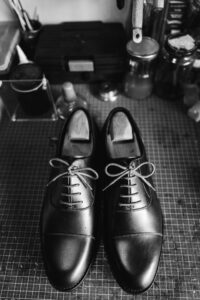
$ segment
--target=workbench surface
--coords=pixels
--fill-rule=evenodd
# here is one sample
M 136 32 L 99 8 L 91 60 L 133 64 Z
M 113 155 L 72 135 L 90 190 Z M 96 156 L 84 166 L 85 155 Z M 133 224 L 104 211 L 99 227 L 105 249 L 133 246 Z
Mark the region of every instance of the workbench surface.
M 49 283 L 45 273 L 40 249 L 39 222 L 41 207 L 50 169 L 48 162 L 55 154 L 55 146 L 50 140 L 58 134 L 62 125 L 61 122 L 11 122 L 5 119 L 0 123 L 0 300 L 69 299 L 85 299 L 90 300 L 105 299 L 153 299 L 200 299 L 200 142 L 200 125 L 189 119 L 183 106 L 179 103 L 168 102 L 153 96 L 145 100 L 131 100 L 121 95 L 117 101 L 112 103 L 101 102 L 90 93 L 88 85 L 77 85 L 76 89 L 88 100 L 90 113 L 95 118 L 100 130 L 111 108 L 118 106 L 124 106 L 131 112 L 141 131 L 146 148 L 149 160 L 155 164 L 156 170 L 154 181 L 161 204 L 164 220 L 164 242 L 158 272 L 154 284 L 146 293 L 136 296 L 128 295 L 118 286 L 111 273 L 104 250 L 102 242 L 96 259 L 83 283 L 71 293 L 64 293 L 56 291 Z

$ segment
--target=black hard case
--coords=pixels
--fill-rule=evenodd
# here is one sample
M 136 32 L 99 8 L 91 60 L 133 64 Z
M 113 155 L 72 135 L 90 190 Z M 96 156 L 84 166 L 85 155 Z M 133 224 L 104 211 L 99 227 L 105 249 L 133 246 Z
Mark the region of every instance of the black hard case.
M 121 80 L 126 70 L 126 35 L 122 24 L 118 23 L 88 22 L 70 22 L 53 25 L 45 25 L 40 35 L 37 45 L 35 55 L 35 62 L 41 66 L 45 74 L 51 83 L 60 83 L 69 80 L 73 82 L 95 82 L 107 80 L 114 81 Z M 69 62 L 75 62 L 73 61 L 80 62 L 80 70 L 72 71 L 69 66 Z M 85 61 L 87 69 L 87 61 L 92 62 L 93 70 L 86 70 L 85 69 Z

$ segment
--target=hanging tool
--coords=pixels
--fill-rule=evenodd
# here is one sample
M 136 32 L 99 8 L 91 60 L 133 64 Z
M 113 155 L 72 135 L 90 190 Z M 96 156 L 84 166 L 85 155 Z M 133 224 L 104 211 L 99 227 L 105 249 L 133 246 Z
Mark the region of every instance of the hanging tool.
M 23 31 L 26 31 L 26 24 L 19 10 L 16 6 L 12 0 L 9 0 L 10 5 L 16 14 L 18 18 L 20 24 Z
M 21 12 L 27 27 L 29 31 L 33 31 L 34 30 L 31 23 L 30 19 L 27 12 L 23 7 L 20 0 L 13 0 L 16 5 L 17 7 L 18 5 L 18 7 Z
M 33 31 L 34 29 L 31 23 L 31 21 L 29 17 L 27 12 L 24 10 L 20 1 L 21 0 L 9 0 L 10 5 L 16 14 L 17 16 L 23 31 Z
M 138 43 L 140 43 L 142 40 L 142 34 L 143 16 L 143 0 L 133 0 L 132 3 L 132 24 L 133 32 L 132 36 L 133 42 Z

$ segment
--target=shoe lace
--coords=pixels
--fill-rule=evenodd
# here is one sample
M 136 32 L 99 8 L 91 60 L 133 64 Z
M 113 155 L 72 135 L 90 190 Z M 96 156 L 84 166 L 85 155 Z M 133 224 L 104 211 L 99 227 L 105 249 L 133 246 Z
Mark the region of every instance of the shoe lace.
M 136 167 L 134 163 L 135 162 L 131 162 L 128 167 L 126 167 L 117 163 L 111 163 L 106 166 L 105 171 L 105 172 L 107 176 L 115 178 L 115 179 L 108 184 L 103 190 L 104 191 L 113 185 L 121 179 L 123 178 L 127 180 L 127 185 L 124 184 L 119 187 L 125 187 L 129 189 L 136 185 L 136 183 L 132 184 L 132 180 L 130 179 L 135 176 L 139 178 L 145 183 L 152 189 L 155 191 L 155 189 L 153 186 L 147 179 L 153 175 L 155 171 L 155 166 L 153 163 L 149 162 L 144 162 L 139 165 Z M 151 168 L 151 172 L 150 170 L 149 174 L 143 175 L 140 173 L 141 169 L 144 166 L 150 166 Z M 122 199 L 123 198 L 132 198 L 132 196 L 134 196 L 138 194 L 137 190 L 136 192 L 129 194 L 131 193 L 125 194 L 121 194 Z M 139 200 L 135 202 L 123 203 L 119 203 L 119 206 L 122 206 L 133 205 L 137 202 L 141 202 Z M 120 169 L 120 171 L 118 172 L 113 172 L 111 171 L 113 167 Z
M 75 165 L 71 165 L 66 161 L 62 159 L 58 158 L 51 158 L 49 162 L 50 166 L 54 168 L 59 168 L 59 166 L 63 166 L 67 169 L 64 171 L 56 176 L 51 180 L 49 182 L 47 185 L 48 186 L 59 179 L 62 178 L 66 177 L 68 179 L 73 176 L 77 176 L 84 186 L 88 188 L 92 191 L 93 189 L 89 182 L 88 183 L 87 178 L 94 180 L 97 180 L 99 177 L 98 173 L 93 169 L 88 167 L 80 168 L 79 167 Z M 71 180 L 69 180 L 69 184 L 65 184 L 64 187 L 69 188 L 69 192 L 67 193 L 61 193 L 62 196 L 65 196 L 69 198 L 75 195 L 81 194 L 81 192 L 73 192 L 72 194 L 72 189 L 71 189 L 73 186 L 77 186 L 81 185 L 79 183 L 73 184 L 72 185 Z M 61 201 L 70 206 L 81 203 L 84 201 L 72 201 L 74 202 L 68 201 Z

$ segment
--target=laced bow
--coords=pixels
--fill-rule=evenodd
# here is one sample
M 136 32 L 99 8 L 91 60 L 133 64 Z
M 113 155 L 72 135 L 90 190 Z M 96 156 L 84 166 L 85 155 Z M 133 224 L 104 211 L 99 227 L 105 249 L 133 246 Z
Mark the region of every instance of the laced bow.
M 131 163 L 130 163 L 128 167 L 125 167 L 119 164 L 115 163 L 111 163 L 106 166 L 105 171 L 106 175 L 110 177 L 117 177 L 117 178 L 113 180 L 110 184 L 106 186 L 103 190 L 104 191 L 108 188 L 114 184 L 122 178 L 129 174 L 132 176 L 134 175 L 141 179 L 144 182 L 151 188 L 155 191 L 155 189 L 147 179 L 153 175 L 155 171 L 155 166 L 153 163 L 147 162 L 142 163 L 136 167 L 135 166 L 133 162 Z M 144 167 L 145 165 L 147 166 L 151 166 L 152 169 L 149 174 L 146 175 L 142 175 L 139 171 L 143 165 Z M 109 172 L 109 169 L 113 167 L 116 167 L 123 171 L 116 172 L 118 173 L 113 173 Z
M 59 165 L 64 166 L 66 167 L 66 171 L 63 172 L 54 177 L 47 185 L 49 185 L 54 182 L 60 178 L 61 178 L 68 175 L 72 176 L 74 175 L 78 177 L 83 184 L 91 190 L 92 190 L 92 187 L 91 186 L 85 178 L 89 178 L 93 180 L 97 180 L 99 177 L 98 173 L 93 169 L 91 168 L 86 167 L 84 168 L 80 168 L 74 165 L 71 165 L 66 161 L 62 159 L 58 158 L 51 158 L 49 162 L 50 166 L 54 167 L 55 168 L 59 167 Z M 58 166 L 55 164 L 58 163 Z

